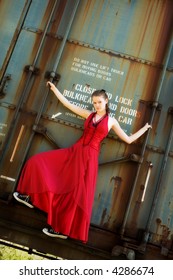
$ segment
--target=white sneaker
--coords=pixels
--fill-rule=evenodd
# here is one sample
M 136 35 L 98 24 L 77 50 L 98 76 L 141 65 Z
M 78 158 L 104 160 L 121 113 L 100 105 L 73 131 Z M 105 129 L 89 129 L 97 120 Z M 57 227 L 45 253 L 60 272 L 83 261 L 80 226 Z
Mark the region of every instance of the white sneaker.
M 60 232 L 56 232 L 51 228 L 52 229 L 47 228 L 43 228 L 43 230 L 42 230 L 44 234 L 45 234 L 51 237 L 55 237 L 63 239 L 67 239 L 68 237 L 68 236 L 58 233 Z
M 15 199 L 19 202 L 24 204 L 30 208 L 34 208 L 35 207 L 31 204 L 29 195 L 23 195 L 17 192 L 14 192 L 13 195 Z

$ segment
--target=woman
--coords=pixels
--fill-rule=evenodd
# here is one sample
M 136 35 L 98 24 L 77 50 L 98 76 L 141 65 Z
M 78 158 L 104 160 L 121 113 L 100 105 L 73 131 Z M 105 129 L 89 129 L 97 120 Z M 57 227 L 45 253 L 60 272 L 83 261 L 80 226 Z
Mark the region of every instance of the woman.
M 84 131 L 81 137 L 75 144 L 68 148 L 55 150 L 41 153 L 33 156 L 27 161 L 22 171 L 17 189 L 14 195 L 15 199 L 31 208 L 36 207 L 47 213 L 47 222 L 51 228 L 44 228 L 43 232 L 52 237 L 66 238 L 68 237 L 87 242 L 93 201 L 98 168 L 98 160 L 100 145 L 101 141 L 105 138 L 111 129 L 124 141 L 129 144 L 136 140 L 147 131 L 151 127 L 148 123 L 133 135 L 129 136 L 122 130 L 117 120 L 109 116 L 108 97 L 105 90 L 98 90 L 92 93 L 92 99 L 95 111 L 94 113 L 70 103 L 60 92 L 53 83 L 49 82 L 47 84 L 62 104 L 76 114 L 86 119 L 84 126 Z

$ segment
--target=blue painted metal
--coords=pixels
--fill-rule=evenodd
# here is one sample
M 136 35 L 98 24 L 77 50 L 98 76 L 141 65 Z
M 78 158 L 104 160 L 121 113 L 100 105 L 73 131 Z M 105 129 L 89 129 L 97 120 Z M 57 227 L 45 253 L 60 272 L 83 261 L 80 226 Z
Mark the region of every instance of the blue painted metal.
M 11 52 L 15 44 L 15 41 L 21 28 L 23 17 L 26 13 L 31 1 L 27 1 L 19 0 L 20 1 L 14 0 L 13 2 L 9 1 L 4 1 L 3 5 L 1 2 L 0 17 L 0 29 L 1 39 L 0 46 L 1 50 L 0 55 L 0 69 L 1 69 L 0 73 L 0 77 L 2 77 L 3 73 L 3 68 L 5 68 L 6 67 L 5 62 L 6 64 L 8 60 Z

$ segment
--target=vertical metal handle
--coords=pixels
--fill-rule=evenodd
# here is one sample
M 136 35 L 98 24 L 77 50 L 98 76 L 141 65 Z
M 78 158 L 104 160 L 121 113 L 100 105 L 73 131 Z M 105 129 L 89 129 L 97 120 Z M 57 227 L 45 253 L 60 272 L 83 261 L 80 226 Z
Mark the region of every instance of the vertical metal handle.
M 143 193 L 141 200 L 141 202 L 143 202 L 145 197 L 146 192 L 149 180 L 151 174 L 151 170 L 153 166 L 154 165 L 150 162 L 149 164 L 147 173 L 144 186 Z
M 24 130 L 24 127 L 26 126 L 22 125 L 18 136 L 13 150 L 10 160 L 10 162 L 13 162 L 17 149 L 21 138 Z

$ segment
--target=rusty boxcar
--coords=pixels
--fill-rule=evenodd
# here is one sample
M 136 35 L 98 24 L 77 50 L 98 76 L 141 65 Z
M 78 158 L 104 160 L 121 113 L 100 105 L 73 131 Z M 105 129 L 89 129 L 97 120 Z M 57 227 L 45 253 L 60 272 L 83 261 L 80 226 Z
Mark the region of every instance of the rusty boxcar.
M 173 259 L 173 140 L 173 100 L 172 96 L 173 82 L 173 39 L 172 35 L 173 19 L 173 0 L 24 0 L 0 0 L 0 236 L 1 242 L 16 244 L 26 247 L 31 252 L 33 251 L 69 259 L 114 259 L 118 258 L 139 259 Z M 46 215 L 37 209 L 30 210 L 14 201 L 12 195 L 16 187 L 21 170 L 26 160 L 32 155 L 43 151 L 67 147 L 75 142 L 82 134 L 83 120 L 62 106 L 46 86 L 47 79 L 53 81 L 64 95 L 73 103 L 92 110 L 91 94 L 94 89 L 103 88 L 108 92 L 109 100 L 110 114 L 118 120 L 123 130 L 129 134 L 134 132 L 147 122 L 151 123 L 152 129 L 147 134 L 131 145 L 127 145 L 111 132 L 102 144 L 99 159 L 99 171 L 94 202 L 88 244 L 83 244 L 79 241 L 54 239 L 43 235 L 42 228 L 46 222 Z

